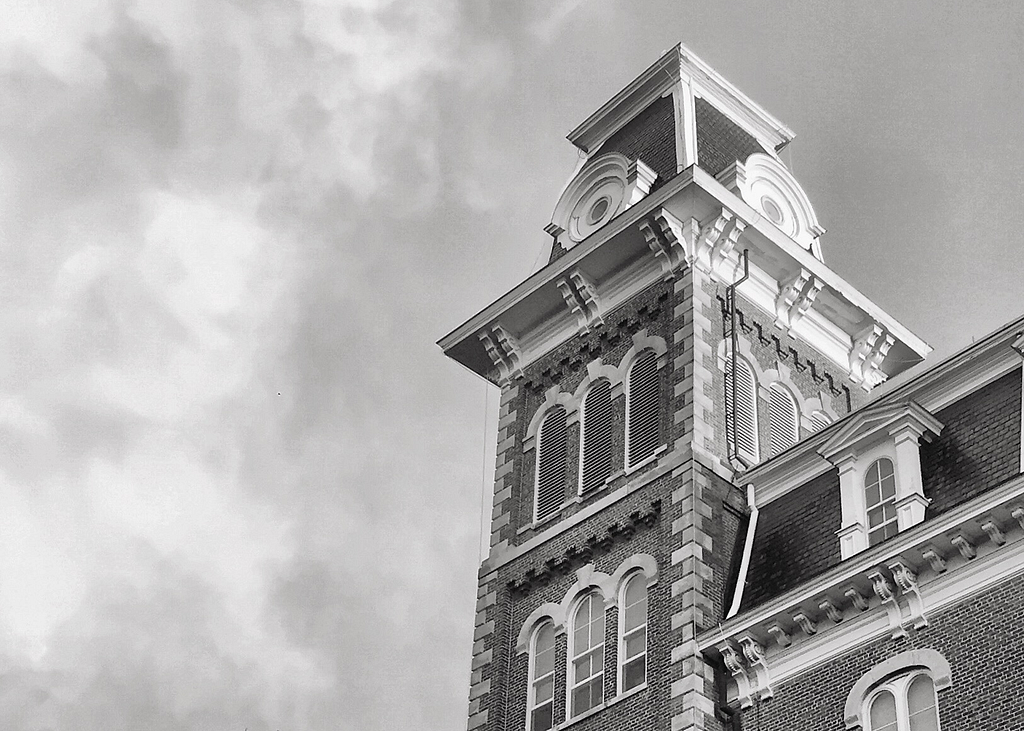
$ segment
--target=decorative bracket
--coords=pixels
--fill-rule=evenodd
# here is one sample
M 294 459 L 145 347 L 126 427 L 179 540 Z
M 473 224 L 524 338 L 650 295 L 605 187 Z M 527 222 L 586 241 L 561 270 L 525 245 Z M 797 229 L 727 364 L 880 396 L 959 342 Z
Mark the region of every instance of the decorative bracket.
M 657 178 L 657 173 L 641 160 L 637 159 L 628 165 L 626 173 L 626 193 L 625 197 L 626 207 L 632 206 L 644 198 L 650 191 L 651 187 Z
M 945 572 L 947 568 L 945 559 L 938 549 L 933 546 L 927 546 L 922 552 L 922 558 L 928 561 L 933 571 L 937 574 Z
M 980 524 L 981 526 L 992 542 L 999 546 L 1005 545 L 1006 540 L 1005 535 L 1000 527 L 992 518 Z
M 850 587 L 843 593 L 849 600 L 850 598 L 851 605 L 861 612 L 866 611 L 869 607 L 869 603 L 858 588 L 854 587 Z
M 775 325 L 781 329 L 790 331 L 808 310 L 823 287 L 824 282 L 802 267 L 798 272 L 782 285 L 775 303 L 776 315 Z
M 835 605 L 830 599 L 826 598 L 819 603 L 819 608 L 833 623 L 837 624 L 843 621 L 844 616 L 840 608 Z
M 963 533 L 959 533 L 950 537 L 950 543 L 957 548 L 963 558 L 968 560 L 976 558 L 977 553 L 973 544 Z
M 894 337 L 889 333 L 879 323 L 873 323 L 863 330 L 859 334 L 854 340 L 851 348 L 849 364 L 851 380 L 855 383 L 859 383 L 866 392 L 887 379 L 886 374 L 880 370 L 880 366 L 894 342 Z
M 727 209 L 723 208 L 718 215 L 704 224 L 701 228 L 694 254 L 694 260 L 698 267 L 707 272 L 722 278 L 721 268 L 729 259 L 746 225 Z
M 504 386 L 523 375 L 521 364 L 521 350 L 517 341 L 498 323 L 494 323 L 488 330 L 484 330 L 478 336 L 492 362 L 498 371 L 498 384 Z
M 915 629 L 919 630 L 927 626 L 928 622 L 924 612 L 924 607 L 917 580 L 917 575 L 903 560 L 896 559 L 887 565 L 892 572 L 894 579 L 900 590 L 902 595 L 906 598 L 909 615 L 908 619 Z
M 793 621 L 798 624 L 805 634 L 809 636 L 814 635 L 818 629 L 815 621 L 814 621 L 804 613 L 798 613 L 793 615 Z
M 730 642 L 724 642 L 717 647 L 720 653 L 726 668 L 735 680 L 737 687 L 737 703 L 741 709 L 746 709 L 752 706 L 751 689 L 750 679 L 739 654 Z
M 654 215 L 652 219 L 641 221 L 639 228 L 662 270 L 664 279 L 668 280 L 673 278 L 678 270 L 691 260 L 692 243 L 697 238 L 698 224 L 694 219 L 682 222 L 665 209 L 660 209 Z
M 579 332 L 582 334 L 603 323 L 601 308 L 595 287 L 578 269 L 574 269 L 566 276 L 557 281 L 556 284 L 570 310 L 577 318 Z
M 760 701 L 766 701 L 773 697 L 773 691 L 768 667 L 763 648 L 753 637 L 748 635 L 738 638 L 745 658 L 754 674 L 755 686 L 751 694 Z
M 772 635 L 778 645 L 783 648 L 787 647 L 792 643 L 792 639 L 789 633 L 782 627 L 780 623 L 777 622 L 767 627 L 767 631 Z
M 886 608 L 889 618 L 890 628 L 894 639 L 908 636 L 903 626 L 902 619 L 902 614 L 891 583 L 880 571 L 876 570 L 867 575 L 872 584 L 874 592 Z

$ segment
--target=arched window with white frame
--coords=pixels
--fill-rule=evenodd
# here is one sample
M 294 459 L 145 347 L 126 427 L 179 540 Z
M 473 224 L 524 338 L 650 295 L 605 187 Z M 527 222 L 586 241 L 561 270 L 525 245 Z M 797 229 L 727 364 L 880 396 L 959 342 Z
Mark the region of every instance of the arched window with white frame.
M 933 681 L 925 670 L 916 670 L 911 672 L 891 678 L 871 692 L 866 698 L 863 718 L 868 719 L 864 731 L 939 731 L 939 724 L 937 698 Z
M 896 507 L 896 481 L 893 463 L 889 458 L 881 458 L 872 463 L 865 474 L 865 506 L 867 517 L 868 539 L 869 546 L 873 546 L 898 533 L 898 525 Z
M 550 409 L 543 419 L 538 432 L 535 508 L 535 520 L 540 521 L 552 515 L 560 509 L 564 500 L 567 469 L 567 411 L 562 405 L 556 405 Z
M 554 705 L 555 661 L 555 635 L 554 626 L 551 621 L 544 621 L 534 632 L 531 644 L 530 659 L 530 682 L 528 704 L 529 731 L 549 731 L 554 725 L 553 709 Z
M 575 717 L 597 706 L 603 701 L 605 609 L 601 596 L 595 592 L 589 592 L 579 601 L 572 616 L 568 674 L 569 718 Z
M 633 467 L 652 455 L 660 445 L 659 430 L 660 415 L 659 400 L 660 393 L 657 363 L 657 354 L 649 349 L 640 353 L 630 366 L 626 381 L 627 396 L 626 405 L 626 468 Z
M 601 378 L 591 385 L 584 397 L 581 412 L 580 494 L 586 493 L 604 485 L 613 468 L 612 442 L 613 428 L 611 385 L 607 379 Z
M 625 584 L 620 605 L 620 623 L 618 656 L 619 660 L 619 692 L 625 692 L 646 682 L 647 660 L 647 578 L 644 574 L 637 572 L 630 577 Z
M 799 412 L 796 401 L 789 389 L 778 383 L 772 383 L 769 388 L 769 397 L 768 412 L 770 447 L 772 456 L 779 454 L 795 444 L 799 438 Z
M 727 445 L 731 454 L 734 452 L 747 462 L 753 464 L 759 461 L 759 444 L 757 420 L 757 385 L 753 369 L 747 361 L 740 357 L 736 359 L 735 400 L 734 406 L 730 378 L 733 360 L 727 351 L 725 358 L 726 406 L 726 420 L 732 419 L 734 425 L 726 424 Z
M 819 431 L 830 425 L 832 423 L 830 417 L 821 411 L 813 411 L 810 415 L 810 420 L 812 428 L 815 432 Z

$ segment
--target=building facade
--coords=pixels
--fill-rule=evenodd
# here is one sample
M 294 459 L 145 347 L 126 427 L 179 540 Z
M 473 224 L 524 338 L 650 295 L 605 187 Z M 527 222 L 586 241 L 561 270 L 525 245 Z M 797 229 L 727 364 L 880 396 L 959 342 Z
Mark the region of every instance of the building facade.
M 778 156 L 794 134 L 684 47 L 676 46 L 568 135 L 582 159 L 553 208 L 549 264 L 441 340 L 443 351 L 502 390 L 489 555 L 480 568 L 467 727 L 485 731 L 749 729 L 854 729 L 897 731 L 1024 728 L 1015 707 L 1024 589 L 1024 478 L 1021 474 L 1023 321 L 1018 321 L 880 397 L 875 387 L 924 359 L 930 348 L 825 265 L 819 238 L 824 231 L 800 186 Z

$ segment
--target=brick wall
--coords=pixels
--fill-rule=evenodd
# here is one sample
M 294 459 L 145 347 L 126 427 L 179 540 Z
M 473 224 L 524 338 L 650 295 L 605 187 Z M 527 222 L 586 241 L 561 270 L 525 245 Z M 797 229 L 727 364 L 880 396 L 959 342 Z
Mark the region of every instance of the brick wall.
M 921 445 L 922 476 L 925 495 L 933 501 L 926 511 L 926 517 L 933 517 L 1020 473 L 1021 405 L 1021 371 L 1017 369 L 938 412 L 936 416 L 944 425 L 942 432 L 932 443 Z
M 929 626 L 901 640 L 880 639 L 837 658 L 797 678 L 776 685 L 773 699 L 743 714 L 743 731 L 843 731 L 843 707 L 854 683 L 872 667 L 897 653 L 916 648 L 931 648 L 943 654 L 951 666 L 952 686 L 937 693 L 942 731 L 1017 731 L 1024 727 L 1024 714 L 1020 702 L 1021 680 L 1020 659 L 1024 654 L 1024 635 L 1021 631 L 1021 608 L 1024 604 L 1024 577 L 1019 576 L 963 603 L 929 617 Z
M 717 175 L 722 170 L 737 161 L 743 162 L 753 153 L 765 151 L 753 136 L 746 132 L 704 99 L 698 97 L 695 101 L 695 113 L 697 132 L 697 160 L 699 167 L 713 175 Z
M 663 97 L 654 102 L 608 139 L 599 150 L 598 155 L 613 152 L 621 153 L 631 161 L 639 159 L 657 173 L 658 177 L 653 187 L 657 188 L 677 173 L 675 138 L 674 105 L 671 97 Z

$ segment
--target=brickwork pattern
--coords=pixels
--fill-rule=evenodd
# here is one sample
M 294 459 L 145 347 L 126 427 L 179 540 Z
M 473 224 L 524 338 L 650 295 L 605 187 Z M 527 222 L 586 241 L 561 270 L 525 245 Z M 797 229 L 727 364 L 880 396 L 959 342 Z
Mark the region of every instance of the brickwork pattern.
M 1024 576 L 1019 575 L 986 592 L 929 618 L 930 625 L 902 640 L 880 639 L 837 658 L 796 678 L 776 685 L 774 699 L 743 714 L 743 731 L 841 731 L 845 729 L 843 711 L 848 694 L 858 679 L 874 666 L 897 653 L 916 648 L 930 648 L 942 653 L 951 666 L 952 686 L 938 693 L 940 724 L 943 731 L 1016 731 L 1024 726 L 1024 715 L 1020 703 L 1021 676 L 1020 659 L 1024 654 L 1024 635 L 1021 631 L 1022 607 L 1024 603 Z
M 657 173 L 658 177 L 652 189 L 659 187 L 676 174 L 677 163 L 676 158 L 674 104 L 671 97 L 663 97 L 654 102 L 613 135 L 602 145 L 598 154 L 613 152 L 622 153 L 630 162 L 639 159 Z
M 633 345 L 632 335 L 644 329 L 649 336 L 662 337 L 670 346 L 671 290 L 667 285 L 659 284 L 651 287 L 605 317 L 605 325 L 586 335 L 571 339 L 526 368 L 514 403 L 517 419 L 509 424 L 508 445 L 510 501 L 508 505 L 509 522 L 497 527 L 498 540 L 514 545 L 530 539 L 538 531 L 531 529 L 519 530 L 532 524 L 534 516 L 536 449 L 524 450 L 527 431 L 532 419 L 544 403 L 547 390 L 553 386 L 566 393 L 573 393 L 587 374 L 587 364 L 599 358 L 606 364 L 617 366 Z M 569 503 L 550 523 L 567 518 L 611 490 L 619 489 L 643 469 L 628 476 L 623 471 L 625 448 L 625 393 L 620 387 L 613 390 L 612 419 L 613 480 L 608 487 L 590 492 L 579 502 Z M 564 488 L 564 501 L 578 495 L 580 426 L 578 418 L 570 419 L 568 431 L 568 460 Z M 662 390 L 661 431 L 667 444 L 672 437 L 671 413 L 665 406 L 671 362 L 658 372 Z M 551 524 L 546 522 L 537 529 L 542 530 Z
M 695 114 L 697 133 L 697 160 L 699 167 L 714 176 L 736 161 L 743 162 L 753 153 L 765 151 L 754 137 L 734 123 L 707 101 L 701 98 L 695 98 Z
M 832 470 L 760 508 L 748 572 L 748 582 L 743 595 L 742 609 L 746 610 L 783 593 L 840 563 L 839 541 L 836 535 L 842 524 L 838 470 Z
M 922 476 L 925 495 L 933 501 L 926 511 L 926 517 L 933 517 L 1020 473 L 1021 405 L 1021 371 L 1017 369 L 938 412 L 936 416 L 944 425 L 942 432 L 932 443 L 921 445 Z

